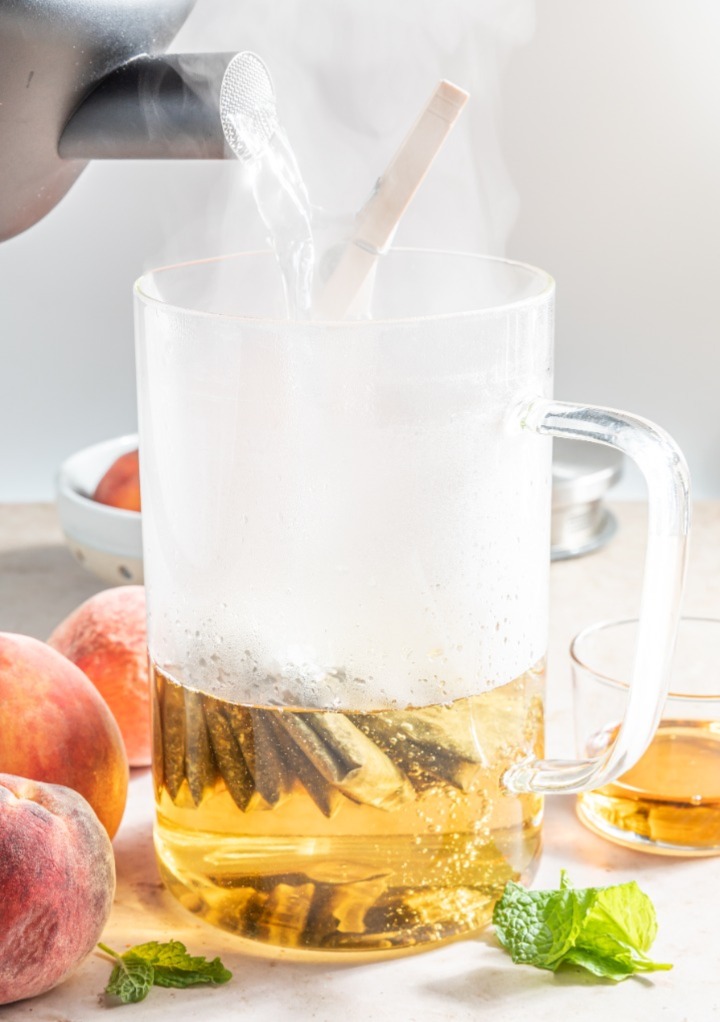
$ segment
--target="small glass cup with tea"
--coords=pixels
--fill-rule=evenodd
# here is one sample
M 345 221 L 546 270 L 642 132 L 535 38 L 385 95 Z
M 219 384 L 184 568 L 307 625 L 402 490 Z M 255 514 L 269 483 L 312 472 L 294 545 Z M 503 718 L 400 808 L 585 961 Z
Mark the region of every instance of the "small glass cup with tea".
M 720 855 L 720 620 L 685 617 L 680 622 L 669 690 L 654 737 L 641 759 L 612 783 L 579 795 L 577 807 L 580 820 L 595 833 L 624 846 L 657 854 L 692 856 Z M 580 752 L 592 758 L 601 757 L 615 739 L 625 711 L 638 621 L 624 620 L 591 625 L 576 636 L 570 647 L 575 693 L 576 733 Z

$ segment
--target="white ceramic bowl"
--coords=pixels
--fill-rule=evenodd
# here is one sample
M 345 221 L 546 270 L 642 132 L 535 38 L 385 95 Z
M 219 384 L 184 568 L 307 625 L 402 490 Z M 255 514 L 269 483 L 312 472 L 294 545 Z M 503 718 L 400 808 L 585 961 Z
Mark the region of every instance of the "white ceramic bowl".
M 61 465 L 56 480 L 56 495 L 59 518 L 69 547 L 73 555 L 82 566 L 106 582 L 117 585 L 143 582 L 142 541 L 141 513 L 108 506 L 91 499 L 91 495 L 105 472 L 118 457 L 138 446 L 138 435 L 127 435 L 90 446 L 74 454 Z

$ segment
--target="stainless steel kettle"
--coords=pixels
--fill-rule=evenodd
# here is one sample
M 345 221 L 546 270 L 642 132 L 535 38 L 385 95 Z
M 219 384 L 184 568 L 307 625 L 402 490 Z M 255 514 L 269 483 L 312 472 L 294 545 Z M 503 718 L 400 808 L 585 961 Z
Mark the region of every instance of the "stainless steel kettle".
M 195 4 L 195 0 L 2 0 L 0 7 L 0 241 L 10 238 L 36 223 L 56 205 L 92 158 L 224 158 L 233 155 L 225 144 L 217 105 L 221 78 L 234 53 L 163 54 Z

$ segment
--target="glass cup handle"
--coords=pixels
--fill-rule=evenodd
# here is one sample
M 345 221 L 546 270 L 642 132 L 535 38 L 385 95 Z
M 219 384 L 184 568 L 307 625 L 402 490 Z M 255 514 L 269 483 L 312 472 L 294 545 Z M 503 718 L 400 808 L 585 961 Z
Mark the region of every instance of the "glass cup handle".
M 540 434 L 597 442 L 618 449 L 635 461 L 645 477 L 648 494 L 648 533 L 637 642 L 625 716 L 614 743 L 601 758 L 589 760 L 523 760 L 509 769 L 502 780 L 512 792 L 575 793 L 604 785 L 629 769 L 645 751 L 658 725 L 668 684 L 683 586 L 690 519 L 689 474 L 683 455 L 670 436 L 651 422 L 623 412 L 538 398 L 523 403 L 512 416 L 521 429 L 528 429 Z

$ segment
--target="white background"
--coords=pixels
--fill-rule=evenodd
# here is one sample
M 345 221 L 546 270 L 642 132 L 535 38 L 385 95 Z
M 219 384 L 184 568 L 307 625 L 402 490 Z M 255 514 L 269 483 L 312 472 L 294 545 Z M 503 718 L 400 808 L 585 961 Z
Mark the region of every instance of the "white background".
M 720 275 L 720 8 L 716 0 L 543 0 L 536 12 L 530 0 L 276 0 L 200 0 L 172 49 L 258 50 L 273 72 L 281 113 L 316 204 L 350 213 L 360 205 L 439 77 L 449 77 L 472 92 L 472 101 L 398 233 L 398 242 L 481 249 L 540 264 L 558 280 L 557 397 L 632 409 L 663 424 L 686 450 L 697 496 L 720 497 L 720 453 L 718 299 Z M 135 429 L 131 284 L 148 265 L 258 245 L 264 234 L 234 163 L 135 163 L 91 165 L 55 211 L 25 234 L 0 246 L 0 500 L 50 499 L 55 466 L 79 446 Z M 622 493 L 640 496 L 641 485 L 630 475 Z

